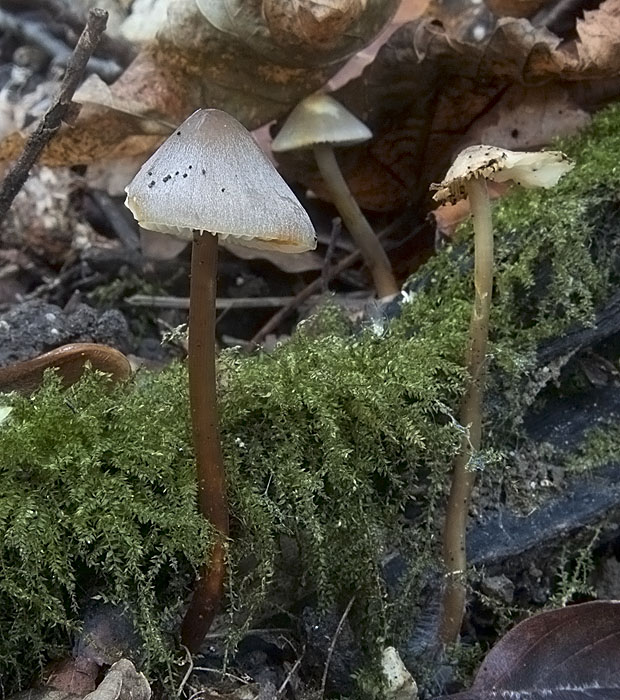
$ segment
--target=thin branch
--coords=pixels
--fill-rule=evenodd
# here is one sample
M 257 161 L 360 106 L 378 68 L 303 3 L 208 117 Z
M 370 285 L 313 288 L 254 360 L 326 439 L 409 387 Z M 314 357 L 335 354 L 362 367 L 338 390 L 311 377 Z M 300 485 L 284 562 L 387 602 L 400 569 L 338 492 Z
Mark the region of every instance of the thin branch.
M 266 297 L 240 297 L 230 298 L 219 297 L 216 301 L 216 308 L 219 310 L 265 308 L 273 308 L 284 307 L 297 300 L 297 296 L 274 297 L 268 296 Z M 189 309 L 189 298 L 172 296 L 154 296 L 137 294 L 125 299 L 127 303 L 133 306 L 173 309 Z M 320 299 L 322 295 L 316 295 L 315 302 Z M 351 296 L 360 295 L 357 291 Z
M 325 695 L 325 691 L 330 663 L 339 636 L 345 621 L 355 600 L 355 596 L 352 596 L 343 613 L 336 629 L 329 648 L 323 674 L 321 685 L 320 697 L 323 698 Z
M 53 35 L 45 23 L 36 21 L 20 16 L 16 17 L 4 10 L 0 9 L 0 30 L 16 35 L 26 42 L 33 44 L 42 50 L 53 62 L 62 67 L 66 66 L 72 54 L 72 49 L 62 40 Z M 112 59 L 107 59 L 92 57 L 88 60 L 87 71 L 95 73 L 107 81 L 111 81 L 117 78 L 122 71 L 121 65 Z M 80 23 L 80 28 L 84 26 L 84 22 Z
M 38 0 L 39 7 L 46 10 L 53 18 L 58 19 L 66 24 L 76 34 L 80 32 L 84 24 L 84 15 L 78 3 L 72 2 L 67 2 L 67 0 Z M 102 52 L 120 61 L 125 68 L 134 59 L 137 54 L 136 50 L 130 42 L 123 38 L 118 36 L 112 37 L 108 35 L 104 35 L 99 46 L 100 53 Z
M 0 189 L 0 223 L 3 221 L 15 197 L 28 177 L 30 170 L 47 144 L 59 129 L 63 120 L 74 119 L 77 115 L 76 105 L 72 101 L 74 93 L 82 79 L 87 62 L 97 46 L 106 27 L 108 15 L 106 11 L 97 8 L 89 10 L 87 22 L 70 59 L 60 88 L 50 107 L 40 121 L 36 129 L 27 142 L 20 156 L 5 178 Z
M 324 258 L 323 266 L 321 272 L 321 276 L 323 281 L 322 286 L 322 293 L 326 293 L 328 291 L 329 279 L 329 271 L 332 265 L 332 260 L 334 256 L 336 246 L 342 230 L 342 221 L 339 217 L 335 217 L 332 221 L 332 225 L 330 234 L 330 238 Z
M 283 694 L 286 688 L 290 682 L 297 669 L 300 665 L 303 659 L 305 652 L 305 646 L 301 655 L 297 659 L 279 688 L 278 689 L 275 696 L 276 699 L 280 698 Z
M 248 344 L 251 348 L 261 344 L 267 335 L 275 330 L 291 312 L 298 308 L 301 304 L 314 294 L 320 293 L 324 284 L 330 281 L 361 259 L 361 253 L 358 249 L 343 258 L 329 269 L 325 275 L 322 274 L 304 288 L 287 304 L 272 316 L 264 325 L 251 339 Z M 411 214 L 407 212 L 403 217 L 398 218 L 377 235 L 380 240 L 387 237 L 401 226 L 403 222 Z

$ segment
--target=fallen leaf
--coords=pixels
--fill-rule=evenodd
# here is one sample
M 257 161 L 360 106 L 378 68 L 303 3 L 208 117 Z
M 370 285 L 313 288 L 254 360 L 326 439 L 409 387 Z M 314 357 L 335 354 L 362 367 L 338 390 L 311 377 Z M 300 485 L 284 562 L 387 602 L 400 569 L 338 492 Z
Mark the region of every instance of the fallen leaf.
M 132 663 L 126 659 L 122 659 L 112 665 L 104 679 L 94 691 L 84 696 L 84 700 L 149 700 L 151 696 L 151 689 L 144 675 L 136 671 Z
M 478 143 L 498 144 L 515 150 L 538 149 L 549 143 L 555 138 L 573 135 L 590 123 L 590 115 L 578 106 L 564 86 L 556 85 L 547 85 L 540 87 L 527 87 L 517 84 L 508 89 L 489 111 L 479 118 L 466 133 L 456 150 Z
M 429 5 L 429 0 L 402 0 L 394 18 L 381 32 L 374 41 L 365 48 L 355 54 L 328 82 L 326 86 L 326 91 L 333 91 L 344 85 L 361 74 L 364 68 L 372 62 L 379 50 L 399 27 L 421 16 Z
M 177 124 L 198 108 L 206 105 L 224 110 L 234 115 L 249 128 L 254 128 L 282 115 L 300 99 L 323 85 L 348 57 L 369 43 L 391 17 L 397 6 L 397 0 L 365 0 L 348 20 L 345 31 L 333 35 L 327 45 L 281 45 L 282 37 L 272 36 L 264 16 L 260 0 L 212 0 L 206 5 L 210 13 L 224 7 L 231 25 L 220 29 L 201 14 L 194 0 L 178 0 L 169 5 L 167 19 L 155 42 L 147 43 L 127 69 L 109 88 L 92 78 L 79 94 L 86 103 L 74 127 L 63 127 L 43 153 L 42 162 L 48 165 L 68 165 L 89 164 L 103 158 L 116 158 L 152 152 L 169 124 Z M 22 148 L 28 134 L 14 133 L 0 142 L 0 161 L 14 158 Z M 294 20 L 313 7 L 313 3 L 282 4 L 288 19 Z
M 369 126 L 375 137 L 367 143 L 336 152 L 345 177 L 361 207 L 375 211 L 398 210 L 409 204 L 426 206 L 428 184 L 443 176 L 453 156 L 463 144 L 477 141 L 484 132 L 493 133 L 492 144 L 509 148 L 528 144 L 545 145 L 560 133 L 572 133 L 587 121 L 588 98 L 596 108 L 617 94 L 617 77 L 620 73 L 620 31 L 618 24 L 619 0 L 605 0 L 598 9 L 588 13 L 577 28 L 579 40 L 567 44 L 546 29 L 533 26 L 527 19 L 500 18 L 493 32 L 482 42 L 455 37 L 430 16 L 402 25 L 380 49 L 375 59 L 360 76 L 336 91 L 333 95 Z M 288 178 L 303 184 L 322 198 L 328 198 L 310 152 L 279 157 L 280 168 Z M 515 109 L 520 98 L 525 102 Z
M 620 698 L 620 601 L 594 601 L 538 614 L 520 623 L 500 640 L 486 657 L 477 674 L 471 690 L 446 697 L 461 700 L 486 700 L 504 698 L 527 698 L 531 700 L 590 700 L 594 699 L 609 700 Z
M 549 0 L 485 0 L 485 3 L 494 15 L 498 17 L 508 16 L 517 18 L 524 17 L 528 18 L 533 16 L 536 12 L 547 4 L 549 4 Z
M 246 260 L 257 259 L 262 259 L 267 261 L 282 270 L 288 273 L 298 273 L 315 270 L 321 270 L 324 264 L 323 257 L 312 251 L 308 251 L 303 253 L 283 253 L 276 251 L 253 249 L 243 246 L 236 245 L 226 240 L 222 240 L 221 245 L 238 258 Z

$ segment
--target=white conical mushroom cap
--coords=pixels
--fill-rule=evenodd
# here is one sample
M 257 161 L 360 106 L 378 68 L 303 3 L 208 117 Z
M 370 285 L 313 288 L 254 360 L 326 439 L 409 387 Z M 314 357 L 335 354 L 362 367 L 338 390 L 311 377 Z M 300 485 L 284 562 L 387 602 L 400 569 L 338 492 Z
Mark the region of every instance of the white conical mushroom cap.
M 233 116 L 219 110 L 200 109 L 183 122 L 143 166 L 126 189 L 126 205 L 143 228 L 170 234 L 190 240 L 195 230 L 211 232 L 245 246 L 291 252 L 301 252 L 316 248 L 315 233 L 309 217 L 292 192 L 246 129 Z
M 433 198 L 437 201 L 449 201 L 453 203 L 466 197 L 464 182 L 474 178 L 483 178 L 497 182 L 504 182 L 510 180 L 526 188 L 542 187 L 547 188 L 554 186 L 562 176 L 574 167 L 574 163 L 564 154 L 557 151 L 517 152 L 492 146 L 478 145 L 466 148 L 458 155 L 441 183 L 432 185 L 431 188 L 438 190 Z
M 272 151 L 279 152 L 307 148 L 320 144 L 328 144 L 336 146 L 350 146 L 372 139 L 372 132 L 356 117 L 337 101 L 328 95 L 317 93 L 306 98 L 297 105 L 290 114 L 272 144 Z

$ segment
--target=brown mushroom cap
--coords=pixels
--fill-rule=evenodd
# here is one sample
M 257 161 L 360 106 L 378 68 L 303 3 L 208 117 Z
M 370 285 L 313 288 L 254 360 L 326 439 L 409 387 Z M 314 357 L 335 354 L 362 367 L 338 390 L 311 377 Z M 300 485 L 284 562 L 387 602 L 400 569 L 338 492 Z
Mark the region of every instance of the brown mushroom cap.
M 210 232 L 248 247 L 294 252 L 301 252 L 316 248 L 315 233 L 309 217 L 292 192 L 246 129 L 230 115 L 219 110 L 201 108 L 181 124 L 144 165 L 126 189 L 126 205 L 143 228 L 170 234 L 191 241 L 194 231 Z
M 458 155 L 441 183 L 431 185 L 431 189 L 438 190 L 433 197 L 436 201 L 448 201 L 454 204 L 459 200 L 466 198 L 464 182 L 476 178 L 483 178 L 497 182 L 513 181 L 517 184 L 526 188 L 542 187 L 547 188 L 554 186 L 562 176 L 573 168 L 574 164 L 564 153 L 557 151 L 518 152 L 491 146 L 477 145 L 466 148 Z
M 372 139 L 372 133 L 369 128 L 336 100 L 328 95 L 318 93 L 310 96 L 301 101 L 292 111 L 272 143 L 272 151 L 277 152 L 308 148 L 321 144 L 337 146 L 350 146 Z

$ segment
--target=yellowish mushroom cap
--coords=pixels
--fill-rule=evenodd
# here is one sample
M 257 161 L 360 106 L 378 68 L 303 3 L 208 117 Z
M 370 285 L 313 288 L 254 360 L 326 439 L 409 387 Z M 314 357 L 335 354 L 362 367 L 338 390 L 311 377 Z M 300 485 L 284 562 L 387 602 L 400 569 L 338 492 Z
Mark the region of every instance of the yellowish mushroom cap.
M 309 217 L 290 189 L 246 129 L 230 115 L 219 110 L 201 108 L 185 120 L 142 167 L 126 189 L 126 205 L 143 228 L 168 234 L 191 241 L 194 231 L 210 232 L 243 246 L 287 252 L 301 252 L 316 248 L 315 232 Z
M 517 184 L 526 188 L 542 187 L 547 188 L 554 186 L 560 178 L 574 167 L 574 163 L 563 152 L 555 151 L 520 152 L 484 145 L 477 145 L 466 148 L 458 155 L 441 183 L 431 185 L 431 189 L 438 190 L 433 197 L 436 201 L 456 203 L 458 200 L 466 198 L 465 184 L 469 179 L 480 178 L 500 182 L 513 181 Z
M 310 96 L 301 101 L 292 111 L 272 143 L 272 151 L 281 152 L 299 149 L 310 148 L 316 145 L 327 144 L 334 146 L 350 146 L 372 139 L 372 133 L 367 126 L 336 100 L 329 95 L 318 93 Z

